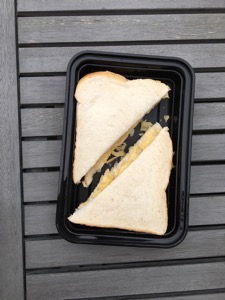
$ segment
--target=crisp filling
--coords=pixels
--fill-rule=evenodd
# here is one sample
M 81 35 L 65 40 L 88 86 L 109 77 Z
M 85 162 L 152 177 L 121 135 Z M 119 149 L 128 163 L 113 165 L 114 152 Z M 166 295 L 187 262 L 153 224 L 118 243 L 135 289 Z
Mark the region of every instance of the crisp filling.
M 104 174 L 105 175 L 102 175 L 98 184 L 95 189 L 90 196 L 89 199 L 93 199 L 94 198 L 100 193 L 118 176 L 133 162 L 136 160 L 136 159 L 145 148 L 151 144 L 157 135 L 158 135 L 162 128 L 157 122 L 154 126 L 148 128 L 148 129 L 142 137 L 138 140 L 134 146 L 130 147 L 129 151 L 126 156 L 123 157 L 119 163 L 114 166 L 111 170 L 107 169 Z M 80 207 L 84 206 L 89 201 L 87 201 L 78 206 Z
M 115 144 L 111 145 L 113 146 L 103 154 L 92 168 L 86 174 L 82 183 L 84 187 L 88 187 L 90 184 L 93 178 L 93 176 L 96 172 L 100 171 L 104 164 L 112 162 L 113 160 L 120 156 L 123 156 L 125 154 L 121 152 L 119 154 L 123 154 L 123 155 L 118 155 L 118 153 L 115 155 L 116 152 L 113 151 L 118 147 L 128 138 L 129 134 L 133 132 L 133 130 L 137 125 L 139 122 L 139 121 L 123 135 L 117 140 Z M 115 157 L 109 160 L 111 161 L 107 161 L 111 154 Z

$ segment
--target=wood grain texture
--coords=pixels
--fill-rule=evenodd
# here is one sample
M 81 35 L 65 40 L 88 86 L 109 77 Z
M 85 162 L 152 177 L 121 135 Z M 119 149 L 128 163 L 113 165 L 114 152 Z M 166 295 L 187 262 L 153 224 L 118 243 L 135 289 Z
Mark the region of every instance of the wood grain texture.
M 20 79 L 21 85 L 21 104 L 37 104 L 48 103 L 46 104 L 64 103 L 65 99 L 65 82 L 66 78 L 62 76 L 55 76 L 51 77 L 25 77 Z M 205 98 L 203 99 L 212 98 L 225 98 L 225 88 L 224 84 L 225 80 L 225 73 L 196 73 L 196 79 L 195 98 Z M 225 58 L 225 52 L 224 55 Z
M 84 1 L 82 0 L 76 0 L 75 2 L 72 0 L 66 0 L 62 1 L 52 0 L 44 1 L 46 0 L 18 0 L 18 11 L 67 11 L 71 10 L 75 11 L 84 10 L 101 10 L 105 11 L 113 9 L 117 10 L 126 9 L 124 10 L 143 9 L 164 9 L 197 8 L 225 8 L 224 0 L 215 0 L 217 1 L 210 0 L 206 1 L 198 0 L 199 1 L 189 0 L 188 2 L 184 2 L 181 0 L 172 1 L 168 0 L 160 1 L 155 0 L 151 1 L 143 0 L 125 0 L 121 2 L 120 0 L 116 0 L 112 1 L 108 0 L 97 0 L 93 1 L 89 0 Z
M 136 45 L 110 46 L 62 47 L 27 48 L 19 48 L 20 70 L 21 73 L 46 72 L 65 72 L 69 60 L 75 55 L 81 51 L 89 50 L 90 51 L 103 51 L 125 53 L 145 55 L 155 55 L 181 57 L 186 60 L 195 68 L 220 67 L 225 66 L 225 47 L 223 43 L 219 44 L 190 44 L 146 45 Z M 20 80 L 25 82 L 25 78 Z M 203 90 L 205 90 L 205 86 Z
M 225 224 L 225 196 L 216 196 L 212 197 L 205 197 L 191 198 L 190 205 L 190 211 L 189 220 L 190 224 L 195 225 L 203 225 L 201 224 L 207 225 L 212 224 L 213 220 L 218 224 Z M 200 206 L 202 206 L 201 210 Z
M 22 143 L 23 155 L 23 168 L 50 167 L 57 167 L 60 165 L 61 145 L 61 141 L 55 140 L 57 141 L 26 141 Z
M 65 96 L 65 77 L 21 77 L 20 80 L 20 90 L 21 104 L 32 104 L 53 103 L 63 103 Z
M 26 202 L 39 201 L 48 201 L 57 199 L 58 177 L 59 176 L 58 172 L 40 172 L 36 173 L 24 173 L 24 195 L 26 195 L 24 199 Z M 225 165 L 211 165 L 213 166 L 204 165 L 202 166 L 192 166 L 191 171 L 191 184 L 190 191 L 192 194 L 215 193 L 225 193 L 225 184 L 224 186 L 225 178 Z
M 39 173 L 24 173 L 23 175 L 24 193 L 24 202 L 41 201 L 48 201 L 55 200 L 57 199 L 58 185 L 58 172 L 41 172 Z
M 40 109 L 34 108 L 36 109 L 22 109 L 21 112 L 21 120 L 22 132 L 22 136 L 26 137 L 29 136 L 37 136 L 62 135 L 63 121 L 63 117 L 64 109 L 62 108 L 46 108 Z
M 190 198 L 190 214 L 189 221 L 190 225 L 206 225 L 225 224 L 225 197 L 205 197 L 201 198 Z M 58 233 L 55 225 L 55 220 L 56 206 L 53 204 L 41 204 L 39 205 L 31 205 L 25 206 L 25 235 L 49 234 Z
M 0 299 L 23 299 L 24 294 L 23 287 L 23 261 L 22 238 L 21 213 L 20 167 L 18 119 L 17 84 L 16 52 L 15 35 L 15 18 L 14 1 L 10 0 L 8 1 L 4 0 L 0 2 L 0 29 L 1 27 L 0 42 L 1 47 L 0 56 L 0 141 L 0 151 L 1 155 L 0 174 L 0 185 L 1 189 L 0 204 L 0 239 L 1 243 L 0 250 Z
M 174 297 L 174 294 L 170 296 L 166 297 L 148 298 L 144 298 L 147 300 L 182 300 L 217 300 L 224 300 L 225 298 L 225 293 L 222 292 L 218 293 L 213 293 L 211 290 L 211 294 L 205 294 L 204 292 L 201 294 L 193 295 L 178 296 Z M 207 290 L 204 291 L 207 292 Z
M 189 232 L 187 236 L 183 242 L 175 248 L 167 249 L 153 249 L 145 248 L 123 247 L 113 247 L 113 256 L 111 247 L 100 245 L 86 245 L 69 243 L 62 239 L 40 240 L 26 240 L 26 265 L 27 269 L 39 268 L 43 268 L 86 265 L 97 264 L 104 264 L 123 263 L 153 261 L 161 260 L 182 259 L 193 258 L 210 257 L 223 256 L 225 252 L 225 230 L 212 230 L 210 231 L 203 231 Z
M 191 171 L 191 180 L 190 191 L 192 194 L 213 193 L 224 193 L 225 191 L 225 184 L 224 186 L 225 178 L 225 165 L 214 165 L 206 166 L 208 165 L 204 165 L 200 166 L 192 166 Z
M 205 135 L 206 134 L 202 135 L 194 135 L 192 138 L 192 160 L 193 162 L 198 161 L 204 162 L 216 160 L 217 161 L 224 161 L 225 159 L 225 134 Z
M 62 135 L 63 119 L 63 108 L 27 108 L 21 110 L 22 134 L 23 137 L 34 136 L 47 136 Z M 225 129 L 225 103 L 196 103 L 194 106 L 194 119 L 193 130 L 219 129 Z
M 216 73 L 212 72 L 213 73 L 201 73 L 196 75 L 196 86 L 195 97 L 198 98 L 225 98 L 225 90 L 224 86 L 225 78 L 225 73 L 215 72 Z M 220 63 L 221 68 L 225 64 L 221 63 Z M 225 46 L 223 46 L 224 48 L 225 50 Z
M 56 228 L 55 221 L 56 209 L 56 205 L 54 204 L 45 204 L 43 205 L 31 205 L 25 206 L 25 235 L 49 234 L 58 233 Z
M 225 34 L 224 30 L 225 24 L 225 17 L 221 14 L 173 14 L 171 15 L 149 15 L 95 16 L 73 16 L 47 17 L 40 17 L 18 18 L 18 31 L 19 43 L 40 43 L 63 42 L 86 42 L 109 41 L 131 41 L 164 40 L 178 40 L 215 39 L 225 39 Z
M 225 129 L 225 117 L 224 119 L 225 111 L 225 103 L 206 103 L 204 104 L 196 103 L 194 107 L 194 113 L 193 128 L 194 130 L 213 129 Z
M 22 137 L 37 136 L 47 136 L 62 135 L 64 108 L 46 108 L 42 109 L 38 108 L 21 109 Z M 219 129 L 225 129 L 225 103 L 196 103 L 194 106 L 194 118 L 193 129 L 196 130 Z
M 197 40 L 225 39 L 225 3 L 221 0 L 211 1 L 191 0 L 186 3 L 180 0 L 170 1 L 127 0 L 123 1 L 95 0 L 60 1 L 54 0 L 18 0 L 17 7 L 20 12 L 51 12 L 49 17 L 34 16 L 18 18 L 18 35 L 19 43 L 54 43 L 55 47 L 19 48 L 19 71 L 25 75 L 50 72 L 65 72 L 68 61 L 75 54 L 82 50 L 89 49 L 133 53 L 178 56 L 184 58 L 196 68 L 203 68 L 209 73 L 198 73 L 196 77 L 196 87 L 195 98 L 202 99 L 225 98 L 225 72 L 208 72 L 208 68 L 225 68 L 225 50 L 224 43 L 213 44 L 209 42 L 196 44 Z M 76 299 L 96 297 L 123 296 L 169 292 L 167 299 L 173 299 L 174 293 L 181 291 L 191 291 L 217 289 L 225 289 L 225 262 L 196 264 L 196 260 L 184 265 L 181 261 L 179 265 L 127 268 L 90 271 L 82 271 L 59 273 L 53 269 L 47 274 L 39 274 L 27 273 L 27 299 Z M 225 253 L 225 229 L 191 231 L 182 244 L 175 248 L 167 250 L 70 244 L 62 239 L 26 239 L 26 265 L 27 269 L 38 268 L 51 268 L 99 264 L 110 264 L 136 262 L 150 262 L 162 260 L 223 257 Z M 47 140 L 45 137 L 62 135 L 63 108 L 54 108 L 22 108 L 21 113 L 23 137 L 43 137 L 35 141 L 22 141 L 23 168 L 59 167 L 61 140 Z M 56 233 L 55 220 L 55 204 L 47 203 L 57 198 L 58 172 L 35 172 L 23 173 L 25 202 L 46 201 L 42 204 L 32 203 L 24 206 L 25 235 L 35 235 Z M 21 104 L 53 104 L 64 103 L 65 87 L 65 76 L 40 77 L 42 73 L 37 77 L 20 77 Z M 210 225 L 225 224 L 225 196 L 211 196 L 193 196 L 190 200 L 190 225 Z M 191 179 L 191 194 L 211 193 L 225 193 L 225 164 L 215 165 L 192 166 Z M 192 160 L 204 162 L 225 159 L 225 134 L 210 134 L 198 135 L 194 134 L 193 139 Z M 194 130 L 225 129 L 225 104 L 215 103 L 196 103 L 194 115 Z M 177 300 L 224 299 L 225 293 L 213 295 L 193 295 L 176 297 Z M 56 43 L 70 43 L 109 42 L 108 46 L 58 47 Z M 161 9 L 184 9 L 183 13 L 157 14 Z M 147 45 L 150 41 L 171 41 L 171 45 Z M 222 8 L 221 13 L 209 13 L 211 8 Z M 110 46 L 111 41 L 118 42 L 127 46 Z M 5 299 L 23 299 L 18 295 L 10 295 Z M 146 45 L 128 45 L 135 41 L 141 41 Z M 117 15 L 116 10 L 126 10 L 125 15 Z M 54 16 L 54 11 L 62 12 L 65 16 Z M 139 14 L 132 15 L 133 10 L 139 10 Z M 190 40 L 187 44 L 178 43 L 185 40 Z M 201 9 L 192 14 L 190 10 Z
M 53 167 L 60 167 L 61 140 L 57 140 L 55 141 L 25 141 L 22 143 L 23 147 L 23 168 L 30 168 Z M 216 135 L 197 135 L 193 136 L 192 161 L 200 161 L 200 162 L 216 160 L 219 161 L 223 161 L 225 158 L 224 148 L 225 142 L 225 138 L 223 134 Z M 218 144 L 220 145 L 218 148 Z
M 53 299 L 86 298 L 94 296 L 98 298 L 110 296 L 124 296 L 142 294 L 150 294 L 163 292 L 190 291 L 209 289 L 224 288 L 225 276 L 225 262 L 218 262 L 216 263 L 192 264 L 172 266 L 151 267 L 133 268 L 114 270 L 104 270 L 80 272 L 74 272 L 53 274 L 27 275 L 27 293 L 28 299 L 36 300 L 37 299 Z

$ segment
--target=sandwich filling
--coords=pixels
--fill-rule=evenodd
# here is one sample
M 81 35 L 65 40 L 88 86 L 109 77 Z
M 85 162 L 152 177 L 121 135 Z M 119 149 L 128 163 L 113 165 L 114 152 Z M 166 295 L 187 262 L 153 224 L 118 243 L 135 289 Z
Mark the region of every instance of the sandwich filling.
M 89 186 L 95 172 L 100 170 L 112 152 L 128 135 L 132 134 L 136 122 L 141 120 L 145 114 L 158 104 L 161 99 L 165 97 L 170 89 L 167 85 L 157 80 L 153 80 L 148 78 L 140 79 L 127 79 L 123 76 L 109 71 L 101 71 L 88 74 L 81 78 L 76 87 L 75 96 L 77 103 L 77 110 L 76 143 L 74 151 L 73 176 L 74 183 L 77 184 L 82 181 L 84 186 Z
M 109 163 L 117 157 L 122 156 L 124 153 L 121 152 L 122 155 L 117 155 L 119 154 L 114 153 L 114 150 L 124 142 L 132 132 L 139 122 L 139 121 L 137 122 L 126 132 L 104 153 L 90 170 L 86 174 L 82 183 L 84 187 L 88 187 L 92 181 L 93 177 L 96 172 L 100 171 L 103 166 L 105 163 Z M 117 156 L 109 161 L 106 160 L 112 155 Z
M 90 196 L 88 201 L 85 202 L 80 205 L 79 208 L 84 206 L 85 205 L 86 205 L 89 200 L 94 198 L 100 193 L 117 177 L 133 162 L 135 161 L 142 151 L 151 144 L 157 135 L 158 135 L 162 128 L 157 122 L 156 124 L 152 125 L 154 126 L 148 128 L 148 129 L 142 137 L 138 140 L 134 146 L 130 147 L 129 151 L 126 156 L 123 157 L 119 163 L 114 166 L 111 170 L 107 169 L 104 174 L 105 175 L 102 175 L 98 184 Z

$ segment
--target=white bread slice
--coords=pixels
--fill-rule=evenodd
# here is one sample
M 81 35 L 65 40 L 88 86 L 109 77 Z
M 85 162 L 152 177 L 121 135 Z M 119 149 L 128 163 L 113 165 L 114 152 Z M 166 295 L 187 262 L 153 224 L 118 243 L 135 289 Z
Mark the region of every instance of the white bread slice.
M 123 76 L 107 71 L 105 72 L 97 72 L 84 76 L 79 82 L 76 88 L 75 95 L 77 102 L 77 116 L 76 137 L 75 158 L 73 168 L 73 179 L 75 183 L 79 183 L 92 167 L 93 168 L 91 172 L 83 185 L 88 186 L 96 169 L 100 169 L 110 155 L 112 148 L 119 146 L 115 143 L 123 136 L 125 137 L 119 142 L 123 142 L 129 132 L 145 114 L 145 113 L 153 108 L 162 98 L 166 96 L 169 90 L 168 86 L 158 81 L 147 79 L 128 80 Z M 101 161 L 101 157 L 108 151 L 108 152 Z M 94 167 L 98 160 L 98 168 Z
M 123 229 L 162 235 L 166 232 L 168 224 L 167 202 L 165 189 L 166 190 L 169 180 L 172 164 L 172 154 L 173 156 L 172 143 L 166 126 L 160 132 L 153 141 L 134 161 L 99 194 L 95 198 L 88 200 L 88 203 L 82 207 L 77 209 L 68 219 L 74 223 L 92 226 Z
M 133 162 L 134 162 L 143 150 L 153 142 L 155 138 L 159 133 L 162 129 L 161 125 L 159 123 L 155 123 L 154 125 L 149 127 L 145 133 L 134 145 L 129 148 L 129 152 L 116 164 L 115 164 L 111 170 L 107 169 L 103 175 L 102 175 L 98 184 L 94 190 L 91 194 L 89 198 L 95 198 L 104 189 L 118 176 Z M 81 204 L 80 204 L 79 208 L 87 204 L 89 200 L 86 201 Z

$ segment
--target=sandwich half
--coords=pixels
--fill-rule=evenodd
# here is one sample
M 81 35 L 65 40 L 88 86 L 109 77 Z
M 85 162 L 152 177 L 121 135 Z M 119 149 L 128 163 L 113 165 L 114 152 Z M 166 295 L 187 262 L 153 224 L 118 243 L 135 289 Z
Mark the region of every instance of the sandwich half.
M 162 82 L 149 79 L 144 79 L 128 80 L 122 76 L 108 71 L 91 73 L 85 76 L 78 82 L 75 93 L 75 97 L 77 101 L 77 109 L 76 140 L 73 170 L 73 179 L 76 184 L 82 182 L 85 187 L 89 186 L 95 173 L 101 169 L 114 149 L 124 141 L 133 129 L 147 112 L 151 110 L 160 100 L 168 95 L 169 87 Z
M 146 132 L 134 146 L 130 148 L 128 153 L 114 168 L 105 172 L 96 188 L 86 202 L 80 205 L 68 219 L 74 223 L 90 226 L 110 228 L 115 228 L 161 235 L 165 234 L 168 224 L 168 219 L 166 189 L 168 184 L 172 165 L 172 158 L 173 154 L 172 143 L 167 127 L 162 129 L 160 125 L 156 123 L 153 127 L 149 128 Z

